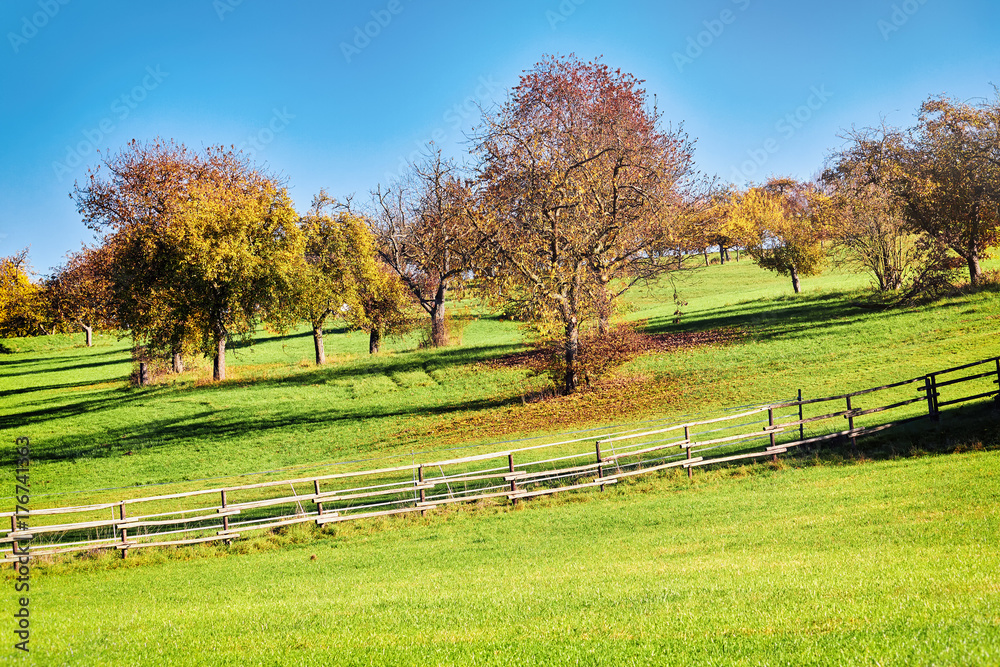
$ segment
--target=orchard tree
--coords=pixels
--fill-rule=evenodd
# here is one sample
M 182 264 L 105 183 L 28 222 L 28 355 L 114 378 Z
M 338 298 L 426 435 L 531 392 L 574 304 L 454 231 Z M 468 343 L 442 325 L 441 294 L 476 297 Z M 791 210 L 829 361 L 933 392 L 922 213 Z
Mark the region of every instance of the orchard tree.
M 484 246 L 485 240 L 473 224 L 474 206 L 470 189 L 462 179 L 455 164 L 443 158 L 440 150 L 436 150 L 420 163 L 412 165 L 409 176 L 384 188 L 380 185 L 372 194 L 375 211 L 370 219 L 380 257 L 399 277 L 431 320 L 431 342 L 435 347 L 448 345 L 445 305 L 448 292 L 463 283 Z
M 0 336 L 7 337 L 30 336 L 45 333 L 50 319 L 44 289 L 31 279 L 31 270 L 28 260 L 28 249 L 26 248 L 10 256 L 0 258 Z
M 784 178 L 770 179 L 764 186 L 750 188 L 745 192 L 735 194 L 731 201 L 729 215 L 731 225 L 741 239 L 747 253 L 763 268 L 791 277 L 795 293 L 801 293 L 801 276 L 816 275 L 822 271 L 826 256 L 821 243 L 825 233 L 824 227 L 829 205 L 828 199 L 813 186 Z
M 314 198 L 312 208 L 301 224 L 305 239 L 305 261 L 302 268 L 302 276 L 298 279 L 295 307 L 303 318 L 310 322 L 313 331 L 316 365 L 325 364 L 323 329 L 329 318 L 357 311 L 362 308 L 361 293 L 367 285 L 380 279 L 376 256 L 374 239 L 364 220 L 350 212 L 329 197 L 324 190 Z
M 1000 97 L 990 103 L 975 106 L 941 97 L 929 99 L 921 106 L 919 123 L 904 154 L 904 170 L 909 178 L 897 184 L 907 205 L 907 214 L 915 226 L 947 245 L 967 263 L 971 285 L 979 284 L 982 274 L 981 261 L 988 256 L 988 249 L 1000 241 Z
M 84 246 L 79 252 L 68 253 L 66 261 L 46 283 L 53 314 L 58 321 L 76 323 L 85 333 L 87 347 L 92 347 L 94 329 L 114 328 L 115 324 L 112 299 L 111 270 L 111 254 L 107 246 L 91 247 Z
M 380 352 L 382 342 L 386 337 L 398 336 L 408 333 L 414 329 L 415 321 L 411 312 L 414 306 L 414 296 L 395 272 L 383 263 L 379 262 L 374 275 L 358 286 L 357 306 L 347 312 L 346 317 L 352 328 L 369 333 L 369 354 L 376 354 Z
M 537 318 L 553 316 L 563 329 L 566 375 L 562 384 L 566 394 L 575 391 L 579 383 L 578 360 L 581 323 L 595 317 L 604 331 L 616 299 L 637 283 L 658 276 L 669 267 L 658 258 L 683 200 L 683 183 L 691 172 L 692 145 L 681 129 L 663 129 L 659 112 L 650 107 L 641 80 L 596 61 L 587 63 L 571 56 L 546 58 L 524 74 L 504 105 L 486 114 L 475 139 L 481 199 L 480 227 L 491 240 L 492 257 L 480 274 L 480 281 L 493 302 L 535 314 Z
M 904 202 L 873 178 L 862 165 L 845 161 L 823 172 L 823 181 L 831 196 L 831 231 L 835 245 L 844 252 L 848 262 L 869 272 L 880 292 L 897 291 L 916 276 L 931 258 L 939 254 L 932 251 L 937 244 L 926 234 L 914 232 L 906 219 Z
M 846 146 L 830 158 L 832 172 L 862 174 L 864 183 L 876 186 L 900 201 L 906 222 L 912 231 L 925 234 L 936 243 L 946 246 L 966 263 L 971 284 L 978 285 L 982 275 L 981 262 L 1000 240 L 1000 97 L 999 93 L 994 100 L 976 105 L 934 96 L 922 104 L 917 125 L 907 131 L 885 126 L 854 131 L 848 135 Z
M 106 243 L 113 256 L 112 286 L 119 322 L 153 349 L 175 348 L 186 342 L 213 359 L 213 379 L 226 379 L 226 344 L 235 339 L 250 340 L 261 321 L 281 328 L 293 320 L 291 304 L 294 279 L 300 272 L 304 246 L 297 215 L 285 188 L 274 178 L 260 171 L 241 153 L 219 146 L 196 152 L 176 143 L 157 141 L 147 144 L 134 142 L 90 171 L 86 183 L 77 185 L 74 196 L 86 224 L 106 234 Z

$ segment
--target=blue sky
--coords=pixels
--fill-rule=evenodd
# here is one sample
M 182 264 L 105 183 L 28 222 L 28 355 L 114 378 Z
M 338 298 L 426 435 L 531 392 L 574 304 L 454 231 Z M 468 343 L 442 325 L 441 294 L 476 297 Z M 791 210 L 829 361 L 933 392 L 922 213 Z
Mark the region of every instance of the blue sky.
M 30 245 L 32 264 L 42 275 L 94 235 L 84 227 L 68 194 L 104 150 L 116 151 L 132 139 L 172 138 L 193 147 L 221 144 L 243 146 L 261 163 L 286 178 L 297 207 L 303 211 L 318 188 L 364 198 L 432 138 L 458 159 L 466 155 L 465 135 L 478 120 L 476 105 L 502 101 L 521 73 L 547 54 L 575 54 L 587 60 L 597 57 L 644 80 L 668 122 L 681 123 L 697 142 L 697 168 L 741 184 L 779 173 L 807 179 L 816 173 L 846 127 L 877 124 L 884 115 L 892 124 L 909 125 L 921 101 L 940 92 L 962 99 L 993 96 L 992 83 L 1000 84 L 1000 4 L 993 0 L 853 0 L 806 2 L 751 0 L 669 1 L 554 0 L 487 2 L 384 0 L 267 2 L 263 0 L 4 0 L 0 8 L 0 256 Z

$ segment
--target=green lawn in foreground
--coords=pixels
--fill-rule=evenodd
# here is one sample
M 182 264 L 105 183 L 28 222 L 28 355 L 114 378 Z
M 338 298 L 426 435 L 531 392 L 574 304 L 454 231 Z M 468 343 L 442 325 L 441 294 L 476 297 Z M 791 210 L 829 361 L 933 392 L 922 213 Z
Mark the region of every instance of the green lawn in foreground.
M 642 319 L 651 332 L 664 332 L 740 326 L 748 335 L 742 344 L 643 356 L 621 370 L 629 379 L 629 394 L 603 393 L 596 403 L 586 396 L 524 406 L 522 398 L 546 382 L 521 370 L 493 370 L 478 363 L 517 348 L 523 337 L 516 324 L 485 316 L 464 330 L 463 345 L 440 350 L 417 350 L 415 337 L 391 344 L 389 354 L 369 358 L 364 334 L 331 333 L 326 344 L 332 363 L 320 369 L 310 366 L 312 338 L 305 330 L 283 336 L 265 335 L 253 347 L 234 350 L 230 360 L 231 381 L 217 387 L 203 382 L 210 372 L 205 363 L 175 380 L 146 389 L 130 388 L 127 343 L 102 334 L 92 350 L 81 346 L 82 334 L 6 341 L 17 353 L 0 355 L 0 418 L 10 441 L 21 435 L 32 438 L 37 506 L 67 501 L 52 494 L 131 486 L 115 495 L 139 495 L 220 485 L 218 478 L 279 469 L 272 477 L 288 477 L 287 467 L 396 456 L 428 458 L 445 445 L 491 443 L 529 433 L 571 430 L 579 425 L 708 413 L 719 408 L 791 398 L 801 388 L 809 398 L 861 389 L 1000 354 L 1000 298 L 996 289 L 946 299 L 923 308 L 880 311 L 858 306 L 867 278 L 835 269 L 805 282 L 805 293 L 793 296 L 788 279 L 763 271 L 746 260 L 687 273 L 677 279 L 681 294 L 688 303 L 676 325 L 670 282 L 630 293 L 630 319 Z M 107 491 L 69 495 L 73 503 L 106 498 Z M 135 485 L 178 483 L 151 491 Z M 10 449 L 4 449 L 0 463 L 10 461 Z
M 184 550 L 173 561 L 164 553 L 36 570 L 32 584 L 32 657 L 38 665 L 729 665 L 995 665 L 1000 663 L 1000 453 L 993 451 L 836 466 L 752 467 L 697 475 L 693 483 L 678 474 L 563 499 L 533 501 L 516 510 L 490 507 L 338 527 L 338 533 L 264 552 L 234 555 L 222 547 Z M 251 550 L 254 544 L 238 543 L 232 551 Z

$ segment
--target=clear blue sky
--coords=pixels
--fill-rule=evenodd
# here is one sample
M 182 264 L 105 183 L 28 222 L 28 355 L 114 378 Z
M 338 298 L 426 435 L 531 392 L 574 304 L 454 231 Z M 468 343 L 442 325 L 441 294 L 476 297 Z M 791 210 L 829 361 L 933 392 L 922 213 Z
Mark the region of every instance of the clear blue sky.
M 739 184 L 778 173 L 807 178 L 817 173 L 844 128 L 877 124 L 883 115 L 894 124 L 909 125 L 922 99 L 942 92 L 958 98 L 992 97 L 991 83 L 1000 83 L 1000 4 L 993 0 L 842 0 L 835 2 L 793 2 L 789 0 L 634 1 L 590 0 L 507 0 L 500 2 L 389 0 L 320 1 L 210 0 L 4 0 L 0 8 L 0 256 L 30 245 L 33 265 L 42 275 L 93 236 L 82 224 L 68 193 L 98 159 L 97 149 L 115 151 L 132 139 L 172 138 L 192 146 L 245 144 L 259 162 L 285 177 L 300 211 L 321 186 L 338 196 L 354 192 L 363 197 L 432 137 L 456 158 L 465 154 L 464 135 L 477 120 L 473 102 L 501 101 L 522 72 L 546 54 L 576 54 L 587 61 L 597 56 L 646 80 L 668 122 L 681 122 L 697 141 L 697 167 Z

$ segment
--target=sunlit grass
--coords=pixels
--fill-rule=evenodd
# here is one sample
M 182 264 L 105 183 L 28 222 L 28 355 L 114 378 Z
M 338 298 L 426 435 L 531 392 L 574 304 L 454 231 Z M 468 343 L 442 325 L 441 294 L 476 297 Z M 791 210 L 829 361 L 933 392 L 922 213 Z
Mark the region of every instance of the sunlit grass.
M 266 541 L 143 555 L 127 561 L 97 560 L 92 567 L 62 566 L 35 571 L 32 648 L 37 664 L 179 665 L 314 664 L 359 665 L 477 664 L 482 665 L 809 664 L 832 665 L 907 664 L 991 665 L 1000 657 L 1000 552 L 994 546 L 1000 527 L 1000 467 L 995 451 L 838 466 L 756 467 L 698 475 L 693 483 L 678 474 L 597 493 L 533 502 L 513 511 L 495 506 L 340 526 L 335 534 L 287 536 L 281 549 L 269 548 Z

